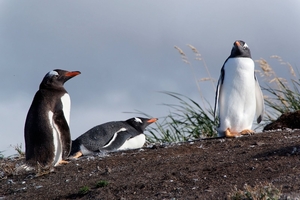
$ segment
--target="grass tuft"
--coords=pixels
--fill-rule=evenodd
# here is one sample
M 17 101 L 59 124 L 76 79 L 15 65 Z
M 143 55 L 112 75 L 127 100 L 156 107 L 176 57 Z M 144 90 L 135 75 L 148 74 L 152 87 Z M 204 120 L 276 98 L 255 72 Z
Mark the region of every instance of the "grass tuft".
M 252 187 L 246 184 L 244 185 L 244 189 L 242 190 L 238 190 L 235 186 L 235 189 L 228 195 L 228 199 L 233 200 L 278 200 L 282 194 L 281 192 L 281 188 L 276 188 L 272 183 L 268 183 L 267 182 L 263 183 L 260 183 Z
M 151 127 L 147 129 L 149 132 L 147 139 L 150 143 L 160 142 L 163 143 L 186 141 L 207 137 L 211 137 L 216 136 L 217 132 L 216 133 L 215 127 L 217 124 L 217 119 L 215 119 L 213 114 L 213 110 L 210 106 L 210 110 L 204 110 L 198 103 L 187 97 L 183 95 L 177 93 L 171 92 L 161 92 L 178 100 L 179 104 L 162 104 L 170 108 L 170 114 L 166 116 L 163 120 L 155 123 L 157 127 Z M 144 113 L 139 113 L 147 116 L 149 116 Z
M 280 65 L 278 66 L 285 66 L 289 71 L 290 76 L 288 80 L 282 77 L 279 77 L 272 67 L 268 63 L 265 59 L 260 59 L 256 61 L 262 69 L 258 71 L 261 77 L 265 78 L 265 86 L 262 87 L 263 91 L 267 94 L 265 97 L 266 112 L 266 116 L 265 123 L 269 123 L 276 120 L 278 117 L 284 113 L 300 110 L 300 84 L 299 71 L 296 73 L 294 69 L 290 63 L 283 61 L 281 57 L 277 56 L 271 56 L 271 58 L 276 59 Z
M 203 78 L 199 79 L 196 76 L 195 69 L 189 60 L 186 54 L 182 49 L 177 46 L 174 47 L 180 55 L 183 62 L 187 64 L 190 68 L 192 72 L 199 94 L 200 94 L 201 106 L 195 101 L 188 97 L 178 93 L 164 91 L 162 93 L 176 99 L 179 103 L 177 104 L 162 104 L 170 108 L 170 113 L 161 120 L 155 123 L 157 127 L 151 127 L 147 129 L 150 133 L 147 138 L 150 143 L 157 142 L 165 143 L 166 142 L 174 142 L 187 141 L 205 137 L 213 137 L 217 135 L 215 128 L 217 125 L 217 120 L 214 116 L 212 107 L 207 101 L 202 94 L 199 82 L 206 81 L 210 81 L 214 92 L 215 88 L 214 80 L 211 75 L 205 62 L 198 50 L 192 45 L 188 44 L 187 46 L 190 48 L 195 56 L 195 60 L 202 62 L 205 69 L 208 77 Z M 149 115 L 142 113 L 147 116 Z
M 87 194 L 90 190 L 91 189 L 87 186 L 83 186 L 83 187 L 79 189 L 78 193 L 79 195 L 83 195 Z
M 22 144 L 18 144 L 14 146 L 12 146 L 15 150 L 15 152 L 16 150 L 20 158 L 25 157 L 25 152 L 22 151 Z
M 101 180 L 97 182 L 96 185 L 97 188 L 104 187 L 105 187 L 109 184 L 108 181 L 104 180 Z

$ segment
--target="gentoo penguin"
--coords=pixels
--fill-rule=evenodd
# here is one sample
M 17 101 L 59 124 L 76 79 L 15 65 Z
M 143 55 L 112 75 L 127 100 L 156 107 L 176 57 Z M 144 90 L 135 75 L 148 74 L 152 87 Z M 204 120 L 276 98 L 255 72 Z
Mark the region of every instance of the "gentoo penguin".
M 28 112 L 25 124 L 25 146 L 26 162 L 31 165 L 37 165 L 45 167 L 58 165 L 60 163 L 65 163 L 64 159 L 66 159 L 70 152 L 71 148 L 71 141 L 69 125 L 70 109 L 70 99 L 69 95 L 63 86 L 65 82 L 75 76 L 79 75 L 80 71 L 68 71 L 56 69 L 47 73 L 40 84 L 39 89 L 34 96 L 33 101 Z
M 219 137 L 238 137 L 242 135 L 249 134 L 249 135 L 255 133 L 251 128 L 256 113 L 256 123 L 260 123 L 263 117 L 264 111 L 264 102 L 263 95 L 254 71 L 255 66 L 254 62 L 251 58 L 250 50 L 248 46 L 244 41 L 239 40 L 234 42 L 230 55 L 223 65 L 218 82 L 215 99 L 214 115 L 218 114 L 219 124 L 217 129 Z M 218 105 L 218 111 L 216 110 Z
M 145 136 L 143 133 L 146 127 L 157 120 L 157 118 L 150 118 L 152 119 L 138 117 L 134 117 L 129 119 L 125 121 L 114 121 L 105 123 L 94 127 L 89 130 L 80 136 L 72 142 L 72 150 L 70 154 L 73 158 L 77 158 L 83 155 L 93 154 L 93 152 L 123 150 L 140 148 L 144 145 L 145 141 Z

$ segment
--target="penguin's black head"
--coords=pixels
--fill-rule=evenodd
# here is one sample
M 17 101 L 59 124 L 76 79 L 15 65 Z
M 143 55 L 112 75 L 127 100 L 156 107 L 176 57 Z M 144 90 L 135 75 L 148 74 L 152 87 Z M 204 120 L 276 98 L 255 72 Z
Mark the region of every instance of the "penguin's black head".
M 78 71 L 67 71 L 59 69 L 55 69 L 55 70 L 48 72 L 43 79 L 40 85 L 40 89 L 45 88 L 58 88 L 63 87 L 64 83 L 68 80 L 82 73 Z
M 250 50 L 248 46 L 244 41 L 238 40 L 236 41 L 235 41 L 232 48 L 230 57 L 232 58 L 235 57 L 244 57 L 251 58 L 251 54 Z
M 137 130 L 142 133 L 143 131 L 144 133 L 145 128 L 152 123 L 157 121 L 159 119 L 155 118 L 150 118 L 134 117 L 135 118 L 131 118 L 125 121 Z

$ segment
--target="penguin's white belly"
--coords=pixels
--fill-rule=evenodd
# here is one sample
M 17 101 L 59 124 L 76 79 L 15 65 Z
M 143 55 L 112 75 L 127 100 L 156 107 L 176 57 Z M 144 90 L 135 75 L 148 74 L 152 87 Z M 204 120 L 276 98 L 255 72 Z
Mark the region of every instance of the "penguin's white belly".
M 53 121 L 53 112 L 49 111 L 48 116 L 49 117 L 50 125 L 52 128 L 53 139 L 54 147 L 54 155 L 53 162 L 52 162 L 55 167 L 62 159 L 62 144 L 60 135 L 59 130 Z
M 219 111 L 220 123 L 219 132 L 222 132 L 230 128 L 231 132 L 240 132 L 246 129 L 251 129 L 256 109 L 255 85 L 254 72 L 254 64 L 252 59 L 248 58 L 236 58 L 232 59 L 229 59 L 224 69 L 225 71 L 225 75 L 222 88 L 222 91 L 220 91 L 220 97 Z
M 89 155 L 95 153 L 92 151 L 88 150 L 85 146 L 81 144 L 80 146 L 80 150 L 83 155 Z
M 66 120 L 69 126 L 70 119 L 70 115 L 71 103 L 70 97 L 68 93 L 65 93 L 61 98 L 63 112 Z
M 125 143 L 119 148 L 117 149 L 120 150 L 131 149 L 135 149 L 143 147 L 144 143 L 145 143 L 146 139 L 144 134 L 140 134 L 136 136 L 125 141 Z
M 60 130 L 57 126 L 53 120 L 53 112 L 49 111 L 48 115 L 49 117 L 50 125 L 52 126 L 52 130 L 54 147 L 54 152 L 53 165 L 56 166 L 57 166 L 62 159 L 63 149 Z M 70 110 L 71 104 L 70 97 L 68 93 L 66 93 L 61 97 L 62 107 L 63 113 L 67 123 L 69 126 L 70 116 Z

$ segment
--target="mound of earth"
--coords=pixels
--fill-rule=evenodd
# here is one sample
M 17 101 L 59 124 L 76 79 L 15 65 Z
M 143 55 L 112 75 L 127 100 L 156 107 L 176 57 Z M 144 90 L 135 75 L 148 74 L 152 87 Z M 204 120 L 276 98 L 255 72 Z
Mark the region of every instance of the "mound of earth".
M 269 130 L 283 129 L 287 128 L 294 129 L 300 129 L 300 110 L 297 110 L 299 111 L 283 113 L 277 120 L 269 124 L 264 127 L 264 131 Z
M 77 160 L 73 160 L 68 164 L 56 167 L 53 172 L 37 177 L 32 174 L 15 175 L 14 166 L 19 165 L 25 159 L 7 159 L 1 160 L 0 173 L 0 199 L 124 199 L 225 199 L 236 189 L 243 190 L 245 184 L 252 186 L 262 183 L 271 183 L 277 188 L 281 188 L 282 199 L 295 199 L 300 197 L 300 130 L 280 131 L 259 133 L 251 136 L 229 139 L 210 139 L 167 145 L 153 145 L 137 150 L 110 153 L 106 155 L 96 154 L 92 156 L 83 157 Z

